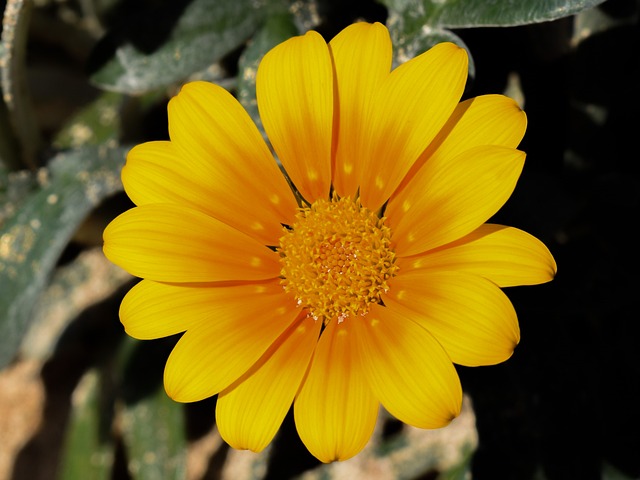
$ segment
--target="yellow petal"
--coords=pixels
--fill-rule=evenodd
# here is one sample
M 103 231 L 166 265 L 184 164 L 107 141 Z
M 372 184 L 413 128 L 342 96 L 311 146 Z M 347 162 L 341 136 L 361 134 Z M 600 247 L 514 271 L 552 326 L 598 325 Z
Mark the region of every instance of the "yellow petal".
M 389 202 L 385 214 L 392 229 L 397 254 L 402 257 L 420 253 L 459 239 L 477 228 L 502 207 L 513 191 L 524 164 L 525 154 L 517 150 L 500 146 L 480 146 L 464 152 L 453 159 L 433 158 L 424 165 L 408 185 L 402 198 L 394 198 Z
M 253 295 L 278 294 L 281 290 L 279 279 L 248 285 L 229 285 L 221 283 L 185 284 L 169 284 L 143 280 L 134 286 L 125 296 L 120 307 L 120 318 L 128 335 L 141 340 L 160 338 L 176 334 L 210 322 L 212 314 L 219 314 L 223 308 L 228 316 L 241 307 Z
M 380 306 L 376 306 L 363 318 L 352 321 L 353 332 L 366 376 L 376 396 L 389 412 L 404 423 L 421 428 L 438 428 L 446 425 L 460 413 L 462 401 L 462 389 L 454 366 L 440 344 L 427 330 L 392 308 Z
M 127 192 L 137 204 L 178 202 L 198 209 L 258 239 L 266 245 L 277 245 L 281 223 L 289 224 L 293 220 L 297 205 L 291 190 L 258 130 L 247 113 L 232 95 L 222 88 L 208 82 L 192 82 L 184 86 L 178 95 L 168 103 L 170 142 L 156 142 L 135 147 L 128 157 L 123 176 Z
M 125 296 L 120 307 L 120 319 L 123 324 L 128 335 L 141 340 L 160 338 L 183 332 L 196 325 L 200 319 L 207 316 L 211 309 L 211 289 L 184 285 L 163 284 L 147 280 L 142 280 L 131 289 Z M 189 311 L 189 315 L 184 315 L 185 311 Z
M 547 282 L 553 279 L 557 270 L 556 262 L 546 246 L 541 241 L 529 234 L 516 228 L 492 224 L 484 224 L 461 239 L 439 248 L 414 257 L 398 259 L 398 265 L 401 272 L 413 270 L 446 271 L 473 274 L 483 276 L 501 287 L 524 285 L 533 285 Z
M 496 285 L 484 278 L 478 276 L 428 270 L 415 270 L 407 273 L 403 271 L 390 282 L 390 288 L 383 301 L 391 309 L 401 311 L 426 329 L 437 339 L 454 363 L 467 366 L 490 365 L 502 362 L 509 358 L 520 339 L 519 328 L 516 313 L 509 299 Z
M 373 395 L 365 377 L 354 344 L 354 328 L 332 321 L 323 332 L 317 347 L 309 371 L 294 405 L 294 413 L 297 430 L 303 442 L 311 453 L 323 462 L 347 459 L 357 454 L 367 443 L 374 429 L 378 410 L 378 403 Z
M 333 60 L 336 78 L 338 117 L 337 131 L 334 140 L 335 144 L 334 173 L 333 185 L 336 192 L 341 196 L 355 197 L 358 188 L 359 168 L 367 160 L 361 156 L 366 149 L 368 120 L 374 107 L 374 93 L 390 73 L 392 57 L 392 46 L 388 31 L 381 23 L 371 24 L 360 22 L 349 26 L 332 39 L 329 45 Z
M 250 284 L 210 289 L 211 299 L 209 313 L 204 313 L 200 305 L 195 305 L 193 315 L 206 315 L 184 334 L 170 355 L 166 365 L 164 377 L 165 388 L 169 396 L 177 401 L 184 402 L 198 401 L 218 393 L 244 374 L 294 321 L 299 312 L 292 299 L 285 294 L 278 281 L 259 284 Z M 191 312 L 188 308 L 180 312 L 187 318 Z
M 235 280 L 258 280 L 278 277 L 280 266 L 277 254 L 247 235 L 199 211 L 171 204 L 151 204 L 134 208 L 120 215 L 109 224 L 104 232 L 104 252 L 108 259 L 133 275 L 157 281 L 170 282 L 201 282 Z
M 303 36 L 291 38 L 269 51 L 259 65 L 256 88 L 259 111 L 266 132 L 274 149 L 295 186 L 309 203 L 321 198 L 328 198 L 331 182 L 331 163 L 333 112 L 333 71 L 327 44 L 317 32 L 311 31 Z
M 395 69 L 375 93 L 375 107 L 367 121 L 367 135 L 362 143 L 363 150 L 360 156 L 366 163 L 361 167 L 360 192 L 363 205 L 374 211 L 387 201 L 414 163 L 447 121 L 462 95 L 467 75 L 467 56 L 464 50 L 450 43 L 442 43 Z
M 275 435 L 291 405 L 302 381 L 318 339 L 321 323 L 308 316 L 303 316 L 286 332 L 279 338 L 256 364 L 236 382 L 220 393 L 216 407 L 216 422 L 219 433 L 226 442 L 238 449 L 247 449 L 257 452 L 265 448 Z
M 501 95 L 484 95 L 461 102 L 456 108 L 447 122 L 436 137 L 413 166 L 399 188 L 400 192 L 409 183 L 418 170 L 427 160 L 437 157 L 452 159 L 461 153 L 474 147 L 484 145 L 500 145 L 512 148 L 517 147 L 524 135 L 527 123 L 526 115 L 512 98 Z M 405 198 L 401 198 L 397 201 L 402 202 Z

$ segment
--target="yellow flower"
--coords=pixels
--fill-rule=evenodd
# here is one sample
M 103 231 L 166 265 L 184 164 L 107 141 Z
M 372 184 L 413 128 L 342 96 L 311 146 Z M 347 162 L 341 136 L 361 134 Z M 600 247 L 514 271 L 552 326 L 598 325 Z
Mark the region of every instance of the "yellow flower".
M 401 421 L 425 429 L 445 426 L 461 412 L 462 389 L 453 363 L 470 366 L 496 364 L 509 358 L 520 339 L 516 312 L 500 287 L 542 283 L 554 278 L 557 266 L 545 245 L 520 229 L 485 223 L 508 199 L 522 170 L 525 154 L 516 148 L 526 129 L 526 116 L 509 97 L 489 94 L 459 103 L 466 81 L 466 51 L 446 42 L 391 71 L 392 47 L 387 29 L 381 24 L 357 23 L 343 30 L 328 45 L 316 31 L 286 41 L 265 55 L 257 75 L 258 106 L 265 131 L 288 177 L 284 177 L 254 123 L 236 100 L 221 87 L 201 82 L 188 83 L 168 105 L 170 141 L 148 142 L 130 150 L 122 175 L 125 191 L 137 206 L 116 218 L 104 232 L 104 252 L 110 260 L 142 279 L 124 298 L 119 314 L 129 336 L 152 339 L 184 332 L 167 361 L 164 378 L 166 392 L 178 402 L 193 402 L 218 394 L 216 417 L 220 434 L 233 447 L 260 451 L 272 440 L 292 402 L 298 433 L 312 454 L 324 462 L 347 459 L 360 451 L 371 436 L 380 404 Z

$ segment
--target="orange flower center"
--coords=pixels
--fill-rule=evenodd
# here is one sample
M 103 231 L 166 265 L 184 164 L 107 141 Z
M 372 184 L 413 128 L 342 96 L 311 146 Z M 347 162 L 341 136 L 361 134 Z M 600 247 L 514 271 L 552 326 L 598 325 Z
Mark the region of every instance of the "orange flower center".
M 372 304 L 380 303 L 382 293 L 388 290 L 388 280 L 395 275 L 398 268 L 395 264 L 395 253 L 391 247 L 391 230 L 384 224 L 384 220 L 349 198 L 338 198 L 335 194 L 331 201 L 318 200 L 309 207 L 302 208 L 296 216 L 296 222 L 280 240 L 280 247 L 282 284 L 285 290 L 293 295 L 301 307 L 306 308 L 315 319 L 321 319 L 326 323 L 335 318 L 340 323 L 349 317 L 366 314 Z

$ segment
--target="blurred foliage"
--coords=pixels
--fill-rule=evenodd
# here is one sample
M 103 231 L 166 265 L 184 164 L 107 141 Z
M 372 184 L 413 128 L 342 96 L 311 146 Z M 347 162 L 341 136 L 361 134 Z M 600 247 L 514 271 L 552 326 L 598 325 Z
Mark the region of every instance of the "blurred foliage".
M 257 5 L 251 0 L 220 1 L 204 0 L 194 0 L 190 2 L 164 2 L 133 15 L 102 38 L 96 46 L 93 61 L 100 63 L 90 79 L 100 88 L 134 94 L 144 92 L 183 80 L 188 76 L 206 68 L 239 47 L 251 37 L 265 20 L 273 15 L 280 15 L 288 10 L 285 1 L 273 0 Z
M 513 294 L 525 335 L 537 332 L 528 320 L 536 315 L 572 326 L 556 331 L 557 343 L 535 345 L 540 349 L 551 348 L 571 366 L 592 352 L 578 349 L 576 358 L 561 349 L 578 340 L 562 332 L 584 331 L 586 323 L 605 336 L 604 319 L 635 313 L 623 303 L 611 304 L 611 285 L 637 271 L 630 262 L 618 269 L 604 261 L 617 246 L 593 229 L 594 222 L 608 232 L 620 232 L 622 246 L 635 236 L 625 225 L 638 214 L 638 184 L 624 140 L 635 137 L 637 125 L 622 119 L 637 110 L 639 2 L 631 0 L 599 0 L 360 0 L 343 4 L 330 0 L 143 0 L 8 0 L 0 3 L 4 9 L 0 47 L 0 76 L 3 98 L 0 104 L 0 369 L 38 350 L 23 342 L 32 327 L 46 336 L 46 306 L 57 305 L 57 327 L 50 330 L 43 374 L 50 395 L 58 389 L 66 395 L 65 420 L 51 448 L 58 479 L 121 478 L 129 479 L 186 478 L 187 450 L 212 426 L 213 404 L 183 406 L 170 401 L 160 386 L 163 363 L 175 339 L 144 344 L 123 338 L 116 310 L 129 278 L 123 277 L 100 297 L 87 296 L 88 275 L 65 275 L 86 260 L 82 253 L 100 246 L 103 225 L 129 206 L 118 177 L 128 149 L 139 141 L 166 138 L 166 101 L 189 79 L 206 79 L 232 90 L 260 127 L 255 98 L 255 72 L 262 55 L 277 43 L 313 28 L 329 38 L 356 19 L 386 22 L 394 40 L 394 64 L 402 63 L 443 40 L 458 43 L 471 54 L 469 91 L 477 94 L 507 91 L 526 105 L 531 125 L 523 146 L 537 166 L 524 177 L 505 215 L 552 245 L 562 272 L 565 265 L 595 265 L 568 276 L 576 281 L 546 298 L 560 306 L 550 315 L 522 293 Z M 521 420 L 518 409 L 546 412 L 556 428 L 567 420 L 552 409 L 571 409 L 571 405 L 532 406 L 531 385 L 496 399 L 493 386 L 524 381 L 508 376 L 517 368 L 542 383 L 528 368 L 551 372 L 556 364 L 533 358 L 524 345 L 519 358 L 491 374 L 462 371 L 478 412 L 479 448 L 470 436 L 459 441 L 454 463 L 442 464 L 438 446 L 422 444 L 388 419 L 367 461 L 393 466 L 394 478 L 462 479 L 474 474 L 481 478 L 501 461 L 503 468 L 494 478 L 597 478 L 586 471 L 612 479 L 640 477 L 640 466 L 626 455 L 622 441 L 628 433 L 624 425 L 599 424 L 601 437 L 591 439 L 604 447 L 579 465 L 554 450 L 535 457 L 526 442 L 507 445 L 492 441 L 492 435 L 508 437 L 499 427 Z M 342 467 L 318 465 L 297 442 L 288 420 L 271 448 L 245 463 L 247 478 L 335 478 Z M 630 326 L 623 322 L 615 341 L 620 359 L 637 375 L 640 362 L 628 343 Z M 27 457 L 32 451 L 27 444 L 14 468 L 16 479 L 54 478 Z M 205 468 L 202 478 L 214 478 L 235 455 L 221 447 Z M 629 404 L 637 403 L 638 387 L 624 387 L 623 398 Z M 632 300 L 638 285 L 631 280 L 619 287 Z M 543 422 L 529 427 L 540 439 L 548 425 Z M 619 403 L 586 390 L 606 407 Z M 544 402 L 555 393 L 536 387 Z M 591 306 L 577 314 L 569 302 Z M 617 377 L 600 379 L 614 390 Z M 90 308 L 76 298 L 83 296 L 95 302 Z M 629 50 L 627 59 L 607 54 Z M 589 363 L 595 372 L 605 368 L 601 364 Z M 496 453 L 489 445 L 499 445 L 506 450 Z M 574 378 L 567 383 L 584 392 Z M 91 276 L 104 270 L 93 266 Z M 637 412 L 629 425 L 637 425 Z
M 14 208 L 15 212 L 3 221 L 0 239 L 2 263 L 2 295 L 0 299 L 1 322 L 0 331 L 3 347 L 0 351 L 0 364 L 5 365 L 10 361 L 29 324 L 34 303 L 41 292 L 53 268 L 85 216 L 106 197 L 120 190 L 121 186 L 117 173 L 122 164 L 124 150 L 103 145 L 99 147 L 88 147 L 58 154 L 50 160 L 48 167 L 40 169 L 36 174 L 37 179 L 33 188 Z

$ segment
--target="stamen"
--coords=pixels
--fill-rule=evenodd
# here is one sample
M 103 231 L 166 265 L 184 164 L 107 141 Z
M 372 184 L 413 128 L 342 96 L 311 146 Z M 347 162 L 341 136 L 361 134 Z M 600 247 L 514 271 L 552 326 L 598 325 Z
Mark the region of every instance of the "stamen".
M 388 280 L 396 274 L 395 254 L 391 246 L 391 231 L 381 218 L 348 197 L 339 199 L 335 193 L 331 201 L 319 200 L 301 210 L 296 216 L 296 221 L 280 240 L 282 286 L 295 297 L 298 305 L 309 310 L 313 317 L 326 323 L 333 319 L 341 323 L 350 317 L 366 315 L 371 305 L 381 302 L 381 294 L 388 290 Z

